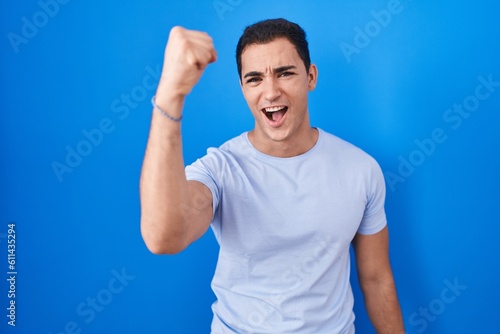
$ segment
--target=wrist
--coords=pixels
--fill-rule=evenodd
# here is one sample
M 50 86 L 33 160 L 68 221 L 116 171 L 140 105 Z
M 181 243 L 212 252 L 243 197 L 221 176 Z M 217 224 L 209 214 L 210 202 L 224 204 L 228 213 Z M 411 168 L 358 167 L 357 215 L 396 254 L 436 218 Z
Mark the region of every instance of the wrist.
M 157 89 L 155 97 L 156 104 L 157 104 L 161 107 L 169 108 L 182 107 L 183 106 L 186 95 L 177 91 L 165 87 L 161 89 Z
M 182 111 L 185 99 L 185 95 L 174 90 L 169 89 L 166 87 L 162 87 L 162 89 L 158 89 L 156 93 L 151 102 L 155 108 L 165 112 L 171 116 L 175 118 L 181 118 L 182 114 Z
M 185 87 L 174 80 L 170 77 L 162 73 L 162 78 L 161 76 L 157 89 L 156 94 L 158 102 L 164 100 L 162 99 L 167 99 L 172 102 L 179 101 L 183 101 L 189 93 L 191 89 Z
M 163 108 L 159 106 L 156 102 L 156 96 L 153 96 L 151 100 L 152 106 L 153 106 L 153 110 L 155 110 L 159 111 L 162 115 L 171 120 L 175 122 L 180 122 L 182 119 L 182 114 L 179 116 L 172 115 Z M 174 110 L 177 110 L 173 108 L 171 108 Z

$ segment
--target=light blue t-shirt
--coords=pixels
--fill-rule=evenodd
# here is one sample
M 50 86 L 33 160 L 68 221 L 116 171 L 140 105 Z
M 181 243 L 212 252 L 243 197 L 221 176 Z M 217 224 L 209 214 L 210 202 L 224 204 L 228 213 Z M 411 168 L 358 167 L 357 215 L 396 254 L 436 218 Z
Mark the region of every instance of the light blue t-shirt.
M 319 137 L 314 147 L 304 154 L 289 158 L 279 158 L 263 154 L 252 146 L 246 132 L 217 148 L 210 148 L 205 156 L 186 168 L 187 179 L 202 182 L 211 190 L 213 197 L 213 218 L 211 226 L 221 248 L 212 285 L 217 300 L 213 305 L 212 333 L 344 333 L 354 333 L 353 296 L 349 280 L 350 272 L 349 246 L 356 233 L 373 234 L 381 230 L 386 224 L 384 207 L 385 185 L 382 172 L 374 159 L 358 148 L 318 128 Z

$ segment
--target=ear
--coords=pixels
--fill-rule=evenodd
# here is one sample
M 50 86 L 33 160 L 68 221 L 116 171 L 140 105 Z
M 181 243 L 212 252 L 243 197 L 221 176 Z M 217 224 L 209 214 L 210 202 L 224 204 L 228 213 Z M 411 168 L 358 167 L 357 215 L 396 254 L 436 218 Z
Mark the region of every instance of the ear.
M 317 83 L 318 71 L 318 70 L 315 64 L 311 64 L 309 68 L 308 79 L 308 87 L 309 91 L 311 91 L 315 89 Z
M 243 83 L 241 78 L 239 81 L 241 92 L 242 90 L 243 96 L 245 93 Z

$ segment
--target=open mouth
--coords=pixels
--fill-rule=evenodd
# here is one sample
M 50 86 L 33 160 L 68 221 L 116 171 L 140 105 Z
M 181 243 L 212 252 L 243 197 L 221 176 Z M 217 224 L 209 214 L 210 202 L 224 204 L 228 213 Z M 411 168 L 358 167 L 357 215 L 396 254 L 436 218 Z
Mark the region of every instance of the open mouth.
M 279 123 L 282 119 L 288 110 L 288 106 L 275 106 L 271 107 L 263 108 L 262 111 L 266 116 L 269 120 L 274 122 Z

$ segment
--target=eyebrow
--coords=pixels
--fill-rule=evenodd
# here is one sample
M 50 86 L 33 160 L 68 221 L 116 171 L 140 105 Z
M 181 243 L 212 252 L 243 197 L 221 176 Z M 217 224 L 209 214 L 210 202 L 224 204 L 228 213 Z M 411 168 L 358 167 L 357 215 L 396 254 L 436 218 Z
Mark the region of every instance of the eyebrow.
M 281 73 L 287 71 L 291 69 L 295 69 L 297 67 L 293 65 L 288 65 L 279 67 L 273 69 L 273 73 Z M 259 76 L 263 76 L 263 72 L 255 71 L 251 71 L 247 73 L 246 73 L 243 78 Z

